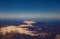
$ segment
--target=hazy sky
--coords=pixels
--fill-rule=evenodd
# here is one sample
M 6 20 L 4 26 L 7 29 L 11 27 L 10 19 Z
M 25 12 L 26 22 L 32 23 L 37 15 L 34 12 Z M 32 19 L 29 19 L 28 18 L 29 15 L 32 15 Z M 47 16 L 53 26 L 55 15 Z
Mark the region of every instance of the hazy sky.
M 58 0 L 0 0 L 0 18 L 27 18 L 25 17 L 29 18 L 33 17 L 34 18 L 55 18 L 60 19 L 60 1 Z

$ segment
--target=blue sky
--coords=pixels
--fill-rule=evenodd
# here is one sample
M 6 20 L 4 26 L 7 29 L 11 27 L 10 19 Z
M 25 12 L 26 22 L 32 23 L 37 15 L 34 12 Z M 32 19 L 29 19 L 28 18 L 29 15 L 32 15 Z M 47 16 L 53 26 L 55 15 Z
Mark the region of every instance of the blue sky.
M 31 17 L 36 18 L 51 18 L 60 19 L 60 1 L 58 0 L 0 0 L 0 18 L 33 18 Z

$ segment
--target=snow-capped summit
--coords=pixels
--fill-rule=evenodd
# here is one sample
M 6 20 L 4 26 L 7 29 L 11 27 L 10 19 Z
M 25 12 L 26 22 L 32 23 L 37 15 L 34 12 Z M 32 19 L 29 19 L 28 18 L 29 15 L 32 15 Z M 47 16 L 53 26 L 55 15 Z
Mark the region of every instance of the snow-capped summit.
M 26 21 L 22 22 L 25 23 L 18 26 L 20 27 L 35 27 L 31 24 L 35 24 L 37 22 L 31 21 Z
M 28 25 L 31 26 L 33 26 L 31 25 L 37 23 L 33 21 L 26 21 L 22 22 Z

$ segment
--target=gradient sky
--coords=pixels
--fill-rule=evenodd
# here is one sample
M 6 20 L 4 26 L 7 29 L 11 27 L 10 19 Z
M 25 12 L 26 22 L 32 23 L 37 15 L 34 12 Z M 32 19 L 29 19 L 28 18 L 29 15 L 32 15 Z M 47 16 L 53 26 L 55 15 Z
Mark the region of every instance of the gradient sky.
M 58 0 L 0 0 L 0 18 L 33 18 L 31 17 L 36 18 L 51 18 L 60 19 L 60 1 Z

